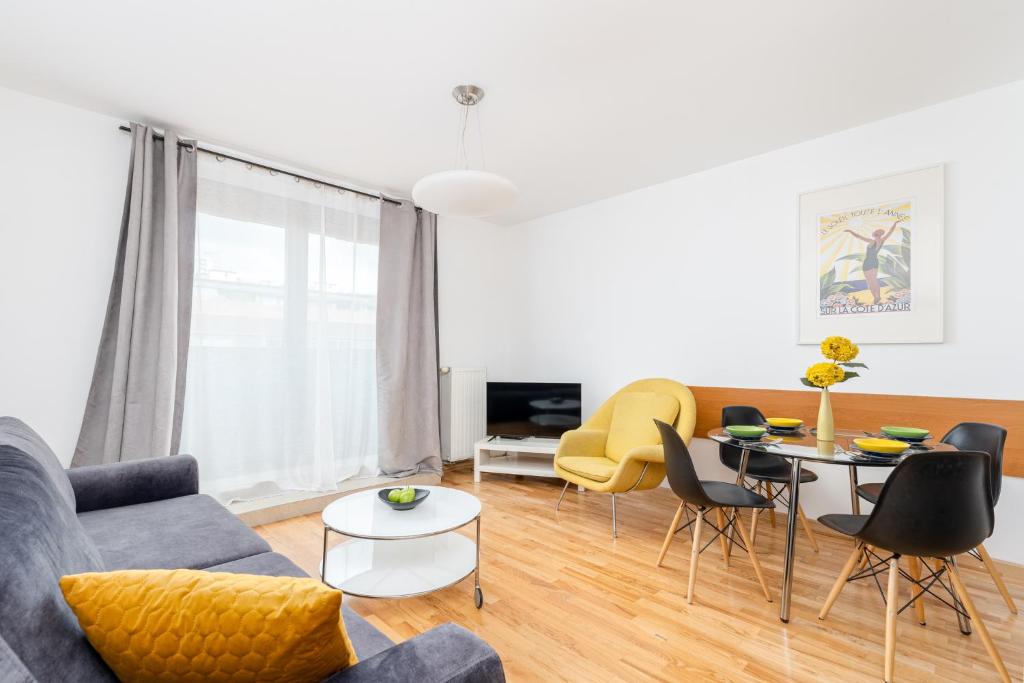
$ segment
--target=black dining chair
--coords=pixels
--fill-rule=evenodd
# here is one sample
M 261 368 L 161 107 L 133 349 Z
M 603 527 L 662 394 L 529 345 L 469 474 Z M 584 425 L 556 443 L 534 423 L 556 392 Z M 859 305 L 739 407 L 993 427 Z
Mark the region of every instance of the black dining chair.
M 753 482 L 752 490 L 765 494 L 770 501 L 778 499 L 788 506 L 788 485 L 792 466 L 786 459 L 776 455 L 750 451 L 745 477 Z M 766 425 L 766 419 L 756 407 L 735 405 L 723 407 L 721 423 L 723 427 L 738 425 Z M 742 454 L 742 448 L 729 444 L 719 443 L 719 455 L 721 463 L 735 472 L 739 473 Z M 818 543 L 801 505 L 797 504 L 797 512 L 803 529 L 815 553 L 819 551 Z M 819 476 L 805 468 L 801 468 L 800 484 L 816 481 Z M 750 537 L 752 542 L 756 541 L 758 519 L 759 515 L 755 511 L 752 515 Z M 775 526 L 774 507 L 769 512 L 772 526 Z
M 740 509 L 769 509 L 775 505 L 765 497 L 735 484 L 716 481 L 701 481 L 696 473 L 691 456 L 683 439 L 671 425 L 655 419 L 662 438 L 667 478 L 671 489 L 681 500 L 658 557 L 657 566 L 661 566 L 670 544 L 676 533 L 692 527 L 692 546 L 687 588 L 687 603 L 692 605 L 700 553 L 712 544 L 716 537 L 719 539 L 726 567 L 728 567 L 730 554 L 726 534 L 732 528 L 738 532 L 741 542 L 737 544 L 748 553 L 757 578 L 768 601 L 772 599 L 754 548 L 743 526 Z M 705 523 L 715 532 L 702 547 L 702 528 Z M 710 510 L 715 510 L 716 522 L 709 521 L 706 516 Z M 723 508 L 730 508 L 734 514 L 727 519 Z M 688 523 L 679 527 L 684 512 Z M 695 510 L 695 518 L 690 520 L 690 507 Z
M 967 422 L 955 425 L 940 441 L 952 445 L 960 450 L 984 452 L 990 454 L 993 507 L 998 502 L 1001 490 L 1003 454 L 1007 434 L 1007 430 L 997 425 L 985 423 Z M 987 570 L 1011 613 L 1017 615 L 1018 609 L 997 567 L 983 544 L 979 543 L 977 547 L 967 553 L 982 562 Z M 867 502 L 876 503 L 882 487 L 882 483 L 867 483 L 857 487 L 857 494 Z
M 849 579 L 862 556 L 869 555 L 868 567 L 859 574 L 877 576 L 888 567 L 886 598 L 885 681 L 892 682 L 894 674 L 897 614 L 921 599 L 927 592 L 971 619 L 1002 680 L 1010 682 L 1009 674 L 958 573 L 954 557 L 976 547 L 991 534 L 994 524 L 989 454 L 981 452 L 950 451 L 938 453 L 919 453 L 910 455 L 897 465 L 879 493 L 876 504 L 870 515 L 829 514 L 818 518 L 822 524 L 840 533 L 855 538 L 856 545 L 831 590 L 819 614 L 824 620 Z M 897 580 L 902 576 L 913 584 L 910 601 L 901 608 L 898 604 Z M 937 560 L 934 568 L 924 563 L 928 575 L 921 578 L 920 565 L 913 567 L 916 558 L 933 558 Z M 899 567 L 901 557 L 907 557 L 912 566 L 909 574 Z M 940 587 L 953 599 L 950 603 L 937 591 Z

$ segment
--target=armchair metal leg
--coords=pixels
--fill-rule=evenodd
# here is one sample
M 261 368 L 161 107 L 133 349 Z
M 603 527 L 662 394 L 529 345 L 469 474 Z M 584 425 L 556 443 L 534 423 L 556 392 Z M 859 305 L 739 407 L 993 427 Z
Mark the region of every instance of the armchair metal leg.
M 612 535 L 613 539 L 617 537 L 617 523 L 616 504 L 616 500 L 615 493 L 611 493 L 611 498 L 612 520 Z
M 978 554 L 992 578 L 996 586 L 1012 614 L 1017 614 L 1018 610 L 1011 595 L 1010 594 L 998 569 L 982 543 L 976 549 Z
M 959 598 L 975 627 L 994 665 L 1002 680 L 1006 683 L 1010 683 L 1011 679 L 1003 661 L 983 622 L 966 590 L 954 562 L 950 560 L 945 560 L 945 566 Z
M 556 511 L 559 511 L 560 505 L 564 498 L 566 494 L 568 488 L 570 484 L 567 480 L 556 505 Z

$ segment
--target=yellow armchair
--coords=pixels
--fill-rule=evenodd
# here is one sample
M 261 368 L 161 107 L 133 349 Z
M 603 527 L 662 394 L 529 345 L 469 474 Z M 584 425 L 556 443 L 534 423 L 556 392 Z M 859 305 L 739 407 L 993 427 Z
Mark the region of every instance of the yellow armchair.
M 621 389 L 604 403 L 580 428 L 566 432 L 561 438 L 554 460 L 555 473 L 567 482 L 556 505 L 558 510 L 570 484 L 575 484 L 589 490 L 612 494 L 612 537 L 617 535 L 616 494 L 658 487 L 665 477 L 664 457 L 660 436 L 654 422 L 654 417 L 672 424 L 688 445 L 692 437 L 696 415 L 696 405 L 691 392 L 685 385 L 666 379 L 646 379 L 634 382 Z

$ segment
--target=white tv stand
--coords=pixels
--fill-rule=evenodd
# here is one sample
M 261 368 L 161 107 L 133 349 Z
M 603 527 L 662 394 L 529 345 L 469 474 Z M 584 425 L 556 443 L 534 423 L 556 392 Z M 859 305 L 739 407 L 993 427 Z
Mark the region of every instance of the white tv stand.
M 497 437 L 489 437 L 476 442 L 474 450 L 474 482 L 480 482 L 480 473 L 491 473 L 553 478 L 557 477 L 553 467 L 553 458 L 559 443 L 558 439 L 540 438 L 513 439 Z

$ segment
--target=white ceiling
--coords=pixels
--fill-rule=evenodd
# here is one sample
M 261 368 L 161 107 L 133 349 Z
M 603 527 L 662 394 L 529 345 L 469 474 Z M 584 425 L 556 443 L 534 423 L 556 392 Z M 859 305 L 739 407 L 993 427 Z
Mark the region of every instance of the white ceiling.
M 518 206 L 494 219 L 508 225 L 1024 77 L 1024 1 L 856 0 L 421 0 L 107 0 L 103 1 L 5 0 L 0 4 L 0 84 L 120 117 L 176 127 L 207 141 L 406 196 L 419 176 L 453 165 L 458 109 L 448 93 L 454 84 L 473 81 L 487 90 L 482 113 L 487 168 L 511 178 L 522 190 Z

